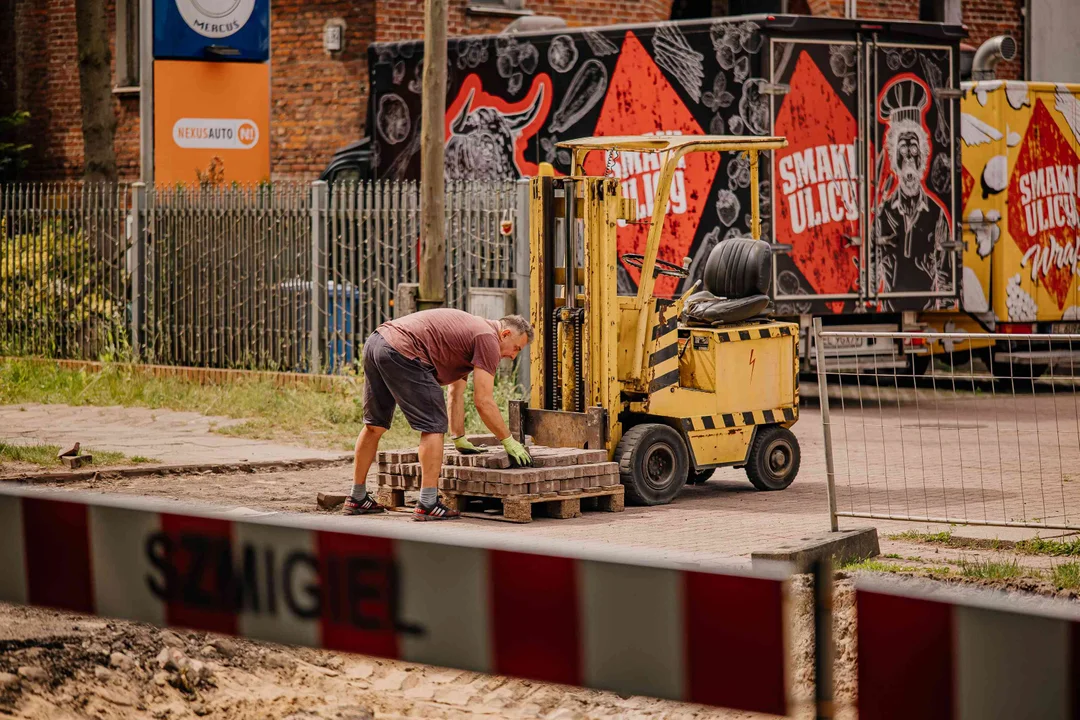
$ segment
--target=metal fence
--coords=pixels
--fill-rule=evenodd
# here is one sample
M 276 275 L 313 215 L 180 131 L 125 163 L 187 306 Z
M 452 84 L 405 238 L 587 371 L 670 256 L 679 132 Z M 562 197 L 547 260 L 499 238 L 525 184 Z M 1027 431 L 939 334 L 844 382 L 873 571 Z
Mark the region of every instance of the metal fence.
M 355 360 L 357 348 L 380 323 L 391 317 L 395 288 L 400 283 L 418 282 L 420 217 L 418 184 L 389 182 L 338 185 L 316 199 L 325 238 L 316 238 L 320 266 L 313 269 L 317 284 L 325 288 L 325 296 L 318 296 L 316 332 L 320 337 L 320 362 L 332 371 Z M 475 183 L 453 182 L 446 184 L 446 305 L 464 309 L 470 287 L 512 287 L 515 237 L 528 230 L 516 228 L 517 195 L 515 183 Z
M 129 245 L 127 225 L 131 199 L 130 189 L 124 186 L 60 184 L 0 185 L 0 354 L 57 357 L 101 357 L 125 345 L 127 333 L 126 311 L 129 294 L 129 277 L 125 266 Z
M 818 332 L 815 339 L 832 525 L 836 530 L 838 517 L 1080 531 L 1080 335 L 971 335 L 959 333 L 894 333 Z M 828 368 L 824 350 L 827 343 L 851 348 L 861 343 L 895 342 L 916 350 L 940 349 L 924 375 L 906 371 L 885 375 L 868 367 L 834 372 Z M 1048 357 L 1058 360 L 1048 369 L 1037 361 Z
M 195 366 L 340 372 L 353 362 L 365 337 L 392 314 L 395 285 L 418 280 L 419 193 L 416 183 L 371 182 L 330 185 L 323 183 L 220 187 L 56 184 L 0 185 L 0 354 L 87 359 L 128 351 L 146 362 Z M 447 305 L 464 309 L 469 287 L 512 287 L 515 238 L 528 229 L 518 227 L 516 185 L 460 182 L 447 184 Z

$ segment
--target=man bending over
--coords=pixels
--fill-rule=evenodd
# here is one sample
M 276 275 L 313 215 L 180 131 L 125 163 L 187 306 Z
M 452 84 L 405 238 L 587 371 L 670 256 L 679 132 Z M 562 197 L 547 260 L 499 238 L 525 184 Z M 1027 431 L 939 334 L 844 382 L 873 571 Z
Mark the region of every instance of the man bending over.
M 501 358 L 514 359 L 533 337 L 533 330 L 526 319 L 514 314 L 493 322 L 456 309 L 433 309 L 412 314 L 381 324 L 368 339 L 363 348 L 364 380 L 364 425 L 355 444 L 353 489 L 343 508 L 346 516 L 384 512 L 384 508 L 367 495 L 366 477 L 383 434 L 390 426 L 395 407 L 399 405 L 410 426 L 421 433 L 419 456 L 422 472 L 420 499 L 413 518 L 417 520 L 442 520 L 460 516 L 445 506 L 438 498 L 438 480 L 443 460 L 444 435 L 449 425 L 456 449 L 465 454 L 483 452 L 464 437 L 464 398 L 468 373 L 473 372 L 474 402 L 480 418 L 505 448 L 513 465 L 531 465 L 532 459 L 522 444 L 511 437 L 493 396 L 495 374 Z M 449 423 L 446 403 L 440 386 L 449 386 Z

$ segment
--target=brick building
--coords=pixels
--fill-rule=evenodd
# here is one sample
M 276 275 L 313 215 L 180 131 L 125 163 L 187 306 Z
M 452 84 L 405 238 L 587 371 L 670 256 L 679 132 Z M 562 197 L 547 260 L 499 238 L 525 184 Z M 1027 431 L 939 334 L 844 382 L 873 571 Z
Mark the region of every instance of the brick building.
M 274 177 L 302 179 L 318 175 L 336 149 L 363 136 L 367 105 L 367 49 L 370 43 L 422 37 L 423 0 L 271 0 L 271 163 Z M 83 164 L 74 0 L 0 0 L 0 116 L 16 110 L 28 110 L 33 117 L 24 139 L 33 144 L 29 179 L 78 178 Z M 754 11 L 756 0 L 449 0 L 449 35 L 496 33 L 523 12 L 512 8 L 520 4 L 529 13 L 562 17 L 572 26 L 644 22 Z M 137 25 L 126 8 L 138 5 L 138 0 L 107 0 L 113 40 L 114 104 L 117 119 L 116 152 L 121 178 L 134 179 L 139 173 L 139 93 L 135 83 L 132 44 L 125 41 Z M 1000 77 L 1023 77 L 1023 0 L 959 0 L 973 45 L 997 34 L 1010 33 L 1021 45 L 1018 60 L 999 66 Z M 857 0 L 858 16 L 904 19 L 939 19 L 943 8 L 958 0 Z M 845 0 L 784 0 L 788 11 L 817 15 L 843 16 Z M 343 50 L 330 54 L 323 49 L 323 31 L 327 23 L 339 23 L 343 29 Z

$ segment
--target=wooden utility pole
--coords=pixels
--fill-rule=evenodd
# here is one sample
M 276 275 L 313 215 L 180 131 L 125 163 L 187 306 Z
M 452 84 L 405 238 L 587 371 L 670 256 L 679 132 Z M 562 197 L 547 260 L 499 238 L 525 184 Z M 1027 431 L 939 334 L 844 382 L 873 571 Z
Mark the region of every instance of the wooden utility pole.
M 425 0 L 424 52 L 421 133 L 421 186 L 420 190 L 421 220 L 419 283 L 419 309 L 439 306 L 445 303 L 445 203 L 444 158 L 446 99 L 447 33 L 447 0 Z

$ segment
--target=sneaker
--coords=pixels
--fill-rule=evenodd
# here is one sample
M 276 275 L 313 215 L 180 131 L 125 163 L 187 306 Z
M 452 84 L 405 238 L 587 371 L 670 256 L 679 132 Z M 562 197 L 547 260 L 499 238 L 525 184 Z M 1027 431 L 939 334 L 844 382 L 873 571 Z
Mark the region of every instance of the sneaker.
M 424 507 L 418 503 L 415 508 L 414 519 L 418 521 L 441 520 L 460 518 L 461 513 L 450 509 L 439 499 L 435 505 L 429 508 Z
M 362 501 L 358 501 L 351 496 L 347 497 L 344 504 L 343 514 L 349 516 L 380 513 L 385 512 L 385 508 L 373 500 L 369 494 Z

